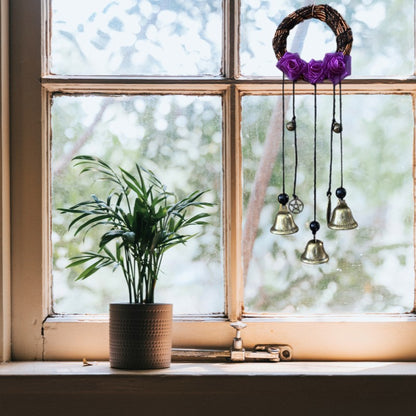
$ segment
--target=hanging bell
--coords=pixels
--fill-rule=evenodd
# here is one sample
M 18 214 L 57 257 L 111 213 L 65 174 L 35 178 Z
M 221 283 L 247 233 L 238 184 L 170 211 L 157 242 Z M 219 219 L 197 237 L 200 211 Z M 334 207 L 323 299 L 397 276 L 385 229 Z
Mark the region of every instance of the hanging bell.
M 323 242 L 317 239 L 313 239 L 308 242 L 303 253 L 301 256 L 301 260 L 303 263 L 315 265 L 313 264 L 320 264 L 328 262 L 329 258 L 327 254 L 324 249 Z
M 339 199 L 337 205 L 334 209 L 331 216 L 330 220 L 328 223 L 328 228 L 335 230 L 349 230 L 357 228 L 358 224 L 353 217 L 351 210 L 343 199 Z
M 280 204 L 278 213 L 276 215 L 273 225 L 270 230 L 271 233 L 279 235 L 287 235 L 296 233 L 299 229 L 295 223 L 292 214 L 288 210 L 286 205 Z

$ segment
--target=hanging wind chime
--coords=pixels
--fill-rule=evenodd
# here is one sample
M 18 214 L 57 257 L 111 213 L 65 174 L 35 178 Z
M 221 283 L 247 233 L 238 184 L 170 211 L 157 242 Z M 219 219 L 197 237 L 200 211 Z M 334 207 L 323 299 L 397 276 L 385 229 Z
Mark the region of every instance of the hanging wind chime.
M 296 193 L 298 158 L 297 127 L 295 110 L 295 85 L 298 80 L 303 80 L 313 85 L 314 96 L 313 145 L 313 219 L 309 225 L 313 238 L 309 240 L 301 257 L 301 261 L 308 264 L 319 264 L 327 262 L 329 258 L 321 240 L 317 239 L 316 235 L 320 228 L 320 224 L 317 219 L 317 84 L 328 80 L 332 82 L 333 86 L 332 118 L 330 128 L 330 145 L 329 182 L 327 194 L 328 201 L 326 217 L 328 228 L 335 230 L 350 230 L 358 226 L 352 215 L 351 211 L 345 201 L 346 194 L 343 178 L 343 138 L 342 109 L 342 94 L 341 81 L 347 76 L 351 74 L 351 60 L 350 53 L 353 39 L 351 29 L 339 13 L 328 5 L 310 5 L 297 10 L 286 17 L 277 28 L 273 41 L 273 49 L 278 60 L 277 67 L 283 72 L 282 89 L 282 129 L 281 144 L 282 192 L 278 195 L 279 209 L 270 231 L 275 234 L 282 235 L 289 235 L 297 232 L 299 228 L 295 223 L 292 214 L 299 214 L 303 209 L 304 205 Z M 312 60 L 308 63 L 302 60 L 297 53 L 291 53 L 286 50 L 287 38 L 291 29 L 303 21 L 312 18 L 316 18 L 326 23 L 332 30 L 336 36 L 337 50 L 333 53 L 327 53 L 323 60 Z M 294 145 L 294 176 L 292 198 L 291 200 L 286 192 L 285 159 L 285 129 L 293 133 Z M 339 136 L 340 165 L 340 184 L 335 193 L 338 199 L 338 203 L 334 210 L 331 209 L 333 158 L 334 133 Z M 285 123 L 285 77 L 292 81 L 292 118 L 289 122 Z M 336 115 L 336 89 L 337 85 L 339 93 L 338 107 L 339 117 L 337 122 Z

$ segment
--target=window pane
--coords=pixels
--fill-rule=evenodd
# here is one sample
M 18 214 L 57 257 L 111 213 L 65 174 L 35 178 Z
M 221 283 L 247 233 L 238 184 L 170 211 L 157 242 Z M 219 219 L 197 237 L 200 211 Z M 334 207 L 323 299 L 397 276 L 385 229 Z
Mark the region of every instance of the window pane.
M 380 0 L 374 1 L 346 0 L 327 2 L 341 14 L 353 31 L 354 40 L 351 54 L 352 58 L 352 75 L 357 77 L 378 76 L 407 76 L 413 74 L 413 61 L 414 55 L 413 28 L 414 2 L 410 0 Z M 241 73 L 247 75 L 280 76 L 281 72 L 275 66 L 276 60 L 272 46 L 272 41 L 276 28 L 286 16 L 297 9 L 313 2 L 306 2 L 302 0 L 263 1 L 255 0 L 242 0 L 241 15 Z M 291 29 L 287 43 L 287 49 L 291 52 L 298 52 L 305 61 L 312 59 L 322 59 L 327 52 L 334 52 L 336 48 L 335 35 L 326 24 L 316 19 L 310 19 Z
M 166 0 L 157 2 L 145 0 L 120 0 L 116 2 L 108 0 L 52 0 L 51 72 L 56 74 L 77 75 L 107 75 L 111 74 L 130 75 L 186 75 L 219 74 L 221 62 L 221 0 L 205 1 Z
M 317 199 L 317 218 L 322 226 L 316 237 L 323 241 L 330 259 L 327 264 L 315 266 L 303 264 L 299 258 L 312 235 L 308 226 L 313 217 L 313 96 L 297 96 L 297 112 L 299 163 L 297 194 L 305 204 L 304 212 L 294 217 L 300 232 L 289 236 L 272 235 L 269 231 L 277 211 L 277 197 L 282 187 L 280 146 L 281 140 L 280 97 L 244 96 L 242 129 L 244 182 L 244 230 L 243 247 L 246 270 L 246 311 L 258 312 L 269 311 L 293 314 L 314 313 L 402 312 L 411 310 L 413 305 L 414 272 L 413 249 L 413 190 L 412 169 L 413 147 L 412 102 L 410 96 L 347 96 L 343 96 L 344 142 L 344 185 L 348 193 L 346 201 L 359 225 L 359 229 L 347 231 L 334 231 L 327 228 L 326 219 L 329 160 L 330 125 L 332 117 L 331 96 L 318 96 Z M 288 194 L 292 194 L 294 166 L 293 134 L 286 131 L 286 185 Z M 335 190 L 340 184 L 339 137 L 335 135 L 332 206 L 336 205 Z M 291 119 L 291 100 L 287 97 L 287 111 L 286 120 Z
M 156 302 L 174 303 L 174 313 L 203 313 L 223 311 L 223 285 L 221 227 L 221 98 L 216 96 L 203 97 L 191 96 L 123 96 L 111 97 L 89 96 L 55 96 L 52 105 L 52 205 L 53 280 L 54 310 L 59 313 L 107 313 L 109 301 L 128 301 L 127 287 L 122 276 L 112 272 L 111 268 L 105 269 L 83 281 L 74 282 L 81 269 L 66 269 L 69 258 L 85 250 L 96 249 L 98 237 L 74 238 L 72 231 L 66 231 L 72 218 L 56 211 L 61 207 L 67 207 L 87 199 L 94 193 L 104 199 L 108 194 L 108 184 L 99 181 L 92 184 L 89 175 L 80 175 L 80 168 L 74 168 L 71 159 L 74 155 L 87 154 L 97 156 L 116 166 L 129 170 L 137 163 L 155 172 L 168 189 L 182 197 L 196 190 L 208 190 L 206 201 L 216 203 L 207 225 L 196 229 L 200 234 L 185 244 L 177 246 L 166 252 L 156 290 Z

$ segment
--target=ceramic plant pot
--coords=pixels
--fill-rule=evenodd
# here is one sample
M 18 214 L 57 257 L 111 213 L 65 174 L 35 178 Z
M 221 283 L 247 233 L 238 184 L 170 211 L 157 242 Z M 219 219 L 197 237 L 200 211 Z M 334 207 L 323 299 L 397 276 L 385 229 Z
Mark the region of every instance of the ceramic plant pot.
M 170 367 L 171 359 L 172 331 L 172 304 L 144 304 L 112 303 L 110 306 L 110 364 L 112 368 L 129 369 L 157 369 Z

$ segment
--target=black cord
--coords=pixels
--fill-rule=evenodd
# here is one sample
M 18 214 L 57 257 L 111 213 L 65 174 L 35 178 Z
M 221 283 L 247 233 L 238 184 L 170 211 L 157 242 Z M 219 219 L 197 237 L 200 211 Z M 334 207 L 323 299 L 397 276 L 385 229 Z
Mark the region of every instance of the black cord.
M 316 221 L 316 188 L 317 182 L 316 178 L 317 174 L 317 88 L 315 83 L 314 86 L 314 221 Z
M 329 181 L 328 185 L 327 196 L 331 196 L 332 194 L 331 190 L 332 186 L 332 181 L 333 159 L 333 144 L 334 130 L 333 132 L 334 125 L 336 121 L 335 116 L 336 118 L 336 88 L 334 83 L 333 85 L 333 110 L 331 126 L 330 139 L 330 154 L 329 175 Z
M 285 194 L 285 91 L 284 87 L 285 83 L 285 75 L 283 72 L 282 87 L 282 139 L 282 170 L 283 194 Z
M 342 132 L 343 128 L 342 113 L 342 98 L 341 81 L 339 84 L 339 99 L 340 127 L 341 125 L 340 134 L 340 159 L 341 179 L 341 188 L 343 188 L 343 139 Z
M 293 198 L 296 198 L 297 173 L 298 167 L 298 156 L 297 135 L 296 117 L 295 110 L 295 81 L 293 81 L 292 88 L 292 122 L 294 126 L 294 144 L 295 158 L 294 177 L 293 194 Z

